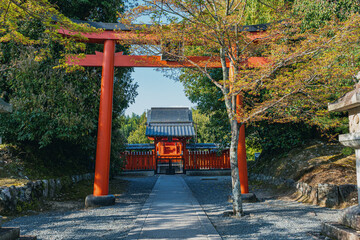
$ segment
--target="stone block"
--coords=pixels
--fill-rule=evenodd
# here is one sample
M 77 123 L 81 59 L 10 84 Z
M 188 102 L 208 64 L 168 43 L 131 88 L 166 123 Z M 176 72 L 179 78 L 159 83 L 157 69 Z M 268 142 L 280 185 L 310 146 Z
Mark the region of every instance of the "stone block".
M 325 206 L 330 208 L 339 205 L 338 187 L 336 185 L 326 184 L 318 184 L 318 198 L 317 200 L 320 206 Z
M 356 205 L 345 209 L 341 214 L 340 217 L 340 223 L 346 226 L 354 229 L 358 231 L 360 231 L 360 207 L 357 205 Z
M 60 178 L 59 178 L 55 180 L 56 184 L 56 192 L 59 192 L 62 188 L 62 183 Z
M 339 193 L 340 201 L 343 202 L 349 202 L 352 198 L 357 197 L 357 186 L 352 184 L 346 184 L 344 185 L 340 185 L 339 188 Z
M 56 183 L 54 179 L 50 179 L 49 182 L 49 197 L 54 197 L 55 195 L 56 187 Z
M 31 201 L 32 199 L 32 188 L 27 187 L 25 191 L 25 200 L 27 201 Z
M 313 187 L 310 194 L 309 201 L 313 204 L 317 205 L 318 203 L 318 191 L 317 187 Z
M 18 239 L 20 235 L 20 230 L 21 229 L 17 228 L 1 227 L 0 230 L 0 240 L 11 240 Z
M 49 198 L 49 184 L 48 180 L 42 180 L 43 188 L 43 192 L 42 190 L 43 197 L 47 198 L 48 196 Z
M 344 240 L 359 240 L 359 234 L 354 230 L 350 228 L 344 226 L 338 223 L 322 223 L 322 234 L 331 238 L 331 239 Z

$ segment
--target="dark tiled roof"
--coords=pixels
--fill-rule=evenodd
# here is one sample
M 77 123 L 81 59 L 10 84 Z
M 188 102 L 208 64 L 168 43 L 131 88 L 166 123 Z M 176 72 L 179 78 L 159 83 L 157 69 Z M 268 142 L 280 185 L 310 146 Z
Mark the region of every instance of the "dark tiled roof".
M 148 124 L 159 123 L 192 123 L 192 114 L 189 108 L 175 107 L 171 108 L 150 108 L 152 109 L 148 111 L 147 120 Z
M 167 107 L 165 108 L 152 108 L 148 112 L 147 119 L 146 136 L 151 137 L 195 137 L 195 131 L 193 126 L 192 113 L 190 109 L 185 107 Z
M 147 126 L 146 131 L 146 136 L 151 137 L 193 137 L 195 136 L 195 132 L 194 128 L 192 124 L 152 124 Z
M 126 150 L 150 150 L 155 149 L 155 148 L 154 144 L 126 144 Z

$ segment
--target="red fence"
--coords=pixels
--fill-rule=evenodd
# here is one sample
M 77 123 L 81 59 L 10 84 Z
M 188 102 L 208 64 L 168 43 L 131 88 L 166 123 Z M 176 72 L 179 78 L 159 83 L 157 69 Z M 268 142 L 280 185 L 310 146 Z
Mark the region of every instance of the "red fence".
M 153 156 L 153 152 L 152 151 L 149 151 L 145 152 L 125 152 L 126 162 L 126 164 L 124 170 L 155 170 L 156 168 L 156 164 L 155 160 Z
M 229 151 L 222 151 L 222 155 L 215 152 L 207 151 L 189 151 L 186 158 L 185 156 L 184 166 L 184 170 L 199 170 L 222 169 L 230 169 L 230 164 Z M 126 158 L 126 164 L 124 170 L 156 170 L 156 161 L 151 150 L 145 152 L 127 152 L 124 154 Z
M 205 151 L 189 151 L 189 154 L 188 161 L 185 161 L 185 169 L 205 170 L 216 169 L 230 169 L 230 164 L 229 151 L 223 151 L 221 155 L 215 152 Z

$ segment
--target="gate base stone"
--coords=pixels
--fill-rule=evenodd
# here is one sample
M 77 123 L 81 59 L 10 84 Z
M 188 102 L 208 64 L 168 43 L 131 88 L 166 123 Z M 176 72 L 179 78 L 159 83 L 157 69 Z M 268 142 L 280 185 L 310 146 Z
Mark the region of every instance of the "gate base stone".
M 85 207 L 97 207 L 114 205 L 115 203 L 115 197 L 114 195 L 96 196 L 92 195 L 88 195 L 85 200 Z

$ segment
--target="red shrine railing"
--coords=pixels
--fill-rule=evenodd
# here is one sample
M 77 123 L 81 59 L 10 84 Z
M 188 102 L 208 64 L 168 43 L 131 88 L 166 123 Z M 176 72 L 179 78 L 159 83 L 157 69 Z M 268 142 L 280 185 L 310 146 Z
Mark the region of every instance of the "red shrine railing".
M 230 161 L 229 150 L 225 150 L 221 154 L 211 151 L 189 151 L 187 155 L 184 158 L 184 170 L 200 170 L 223 169 L 230 169 Z M 126 164 L 123 170 L 156 170 L 156 160 L 154 156 L 152 151 L 144 151 L 142 152 L 134 151 L 132 152 L 125 152 L 124 155 L 126 159 Z
M 223 151 L 221 155 L 215 152 L 211 151 L 189 151 L 189 154 L 188 161 L 184 161 L 184 168 L 188 170 L 200 170 L 205 169 L 203 170 L 218 169 L 230 169 L 230 162 L 229 151 L 227 150 L 228 151 Z
M 146 151 L 144 152 L 126 152 L 124 153 L 126 161 L 126 166 L 125 164 L 124 170 L 155 170 L 156 168 L 156 162 L 152 151 Z

